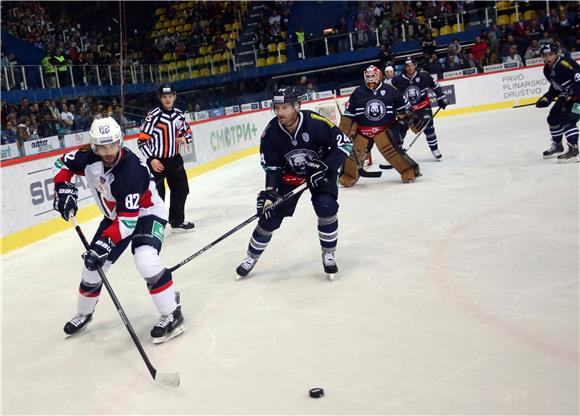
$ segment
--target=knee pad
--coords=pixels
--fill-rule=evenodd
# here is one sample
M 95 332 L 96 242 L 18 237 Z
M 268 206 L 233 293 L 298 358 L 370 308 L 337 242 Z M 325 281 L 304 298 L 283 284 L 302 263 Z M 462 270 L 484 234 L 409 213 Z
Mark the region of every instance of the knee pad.
M 157 249 L 151 246 L 140 246 L 135 248 L 133 257 L 136 267 L 143 278 L 147 279 L 160 274 L 164 269 L 161 265 L 161 263 Z
M 101 283 L 101 279 L 98 272 L 96 270 L 92 271 L 89 270 L 85 267 L 83 267 L 82 274 L 82 281 L 90 286 L 93 286 Z M 105 274 L 110 268 L 112 264 L 108 259 L 101 268 Z
M 268 232 L 272 232 L 279 228 L 281 225 L 283 218 L 284 217 L 279 217 L 275 216 L 270 218 L 266 219 L 263 217 L 259 218 L 258 224 L 262 229 Z
M 315 211 L 318 217 L 324 218 L 329 217 L 335 216 L 338 211 L 338 204 L 336 200 L 332 195 L 327 194 L 324 194 L 313 197 L 312 202 Z

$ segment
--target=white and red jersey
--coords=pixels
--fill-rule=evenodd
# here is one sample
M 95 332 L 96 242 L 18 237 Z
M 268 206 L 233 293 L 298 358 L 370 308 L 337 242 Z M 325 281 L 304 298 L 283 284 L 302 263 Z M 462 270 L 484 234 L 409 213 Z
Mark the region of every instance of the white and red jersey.
M 77 150 L 64 154 L 56 160 L 53 167 L 55 184 L 66 182 L 71 182 L 75 175 L 84 176 L 96 202 L 103 214 L 114 222 L 101 235 L 110 237 L 114 244 L 133 234 L 139 216 L 154 215 L 167 221 L 167 215 L 163 201 L 159 196 L 154 181 L 148 168 L 137 156 L 128 149 L 122 147 L 118 162 L 111 168 L 105 168 L 101 158 L 93 152 L 89 146 L 85 146 Z

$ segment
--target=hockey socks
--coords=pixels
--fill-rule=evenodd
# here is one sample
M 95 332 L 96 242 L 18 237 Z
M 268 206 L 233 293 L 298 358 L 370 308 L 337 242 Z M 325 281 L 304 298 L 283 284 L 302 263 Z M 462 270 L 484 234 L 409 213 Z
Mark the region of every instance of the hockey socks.
M 256 259 L 260 257 L 260 256 L 266 248 L 270 241 L 272 237 L 273 231 L 269 231 L 264 229 L 258 224 L 254 230 L 248 246 L 248 250 L 247 252 L 248 256 Z
M 338 236 L 338 222 L 337 215 L 333 215 L 332 217 L 318 217 L 318 234 L 321 247 L 324 252 L 334 252 L 336 248 Z
M 550 132 L 552 139 L 552 140 L 556 145 L 561 144 L 564 130 L 561 125 L 557 124 L 559 125 L 549 125 Z

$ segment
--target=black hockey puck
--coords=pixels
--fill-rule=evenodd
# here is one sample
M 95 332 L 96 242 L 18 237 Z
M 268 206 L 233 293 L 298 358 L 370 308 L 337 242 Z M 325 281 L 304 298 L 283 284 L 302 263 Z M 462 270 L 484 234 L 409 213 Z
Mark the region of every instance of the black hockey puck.
M 313 388 L 309 390 L 309 396 L 312 398 L 320 398 L 324 396 L 324 390 L 321 388 Z

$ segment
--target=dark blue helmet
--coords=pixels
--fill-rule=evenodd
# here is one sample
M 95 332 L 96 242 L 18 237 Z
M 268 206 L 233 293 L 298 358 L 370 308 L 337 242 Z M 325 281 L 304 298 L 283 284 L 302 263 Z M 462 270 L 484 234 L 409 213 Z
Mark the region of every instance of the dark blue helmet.
M 546 43 L 542 44 L 540 48 L 540 52 L 542 56 L 546 54 L 553 53 L 558 54 L 559 52 L 559 48 L 557 44 L 553 42 L 549 42 L 551 43 Z
M 298 86 L 288 86 L 279 88 L 274 94 L 272 100 L 272 104 L 293 103 L 299 103 L 304 100 L 305 100 L 306 96 L 303 88 Z

